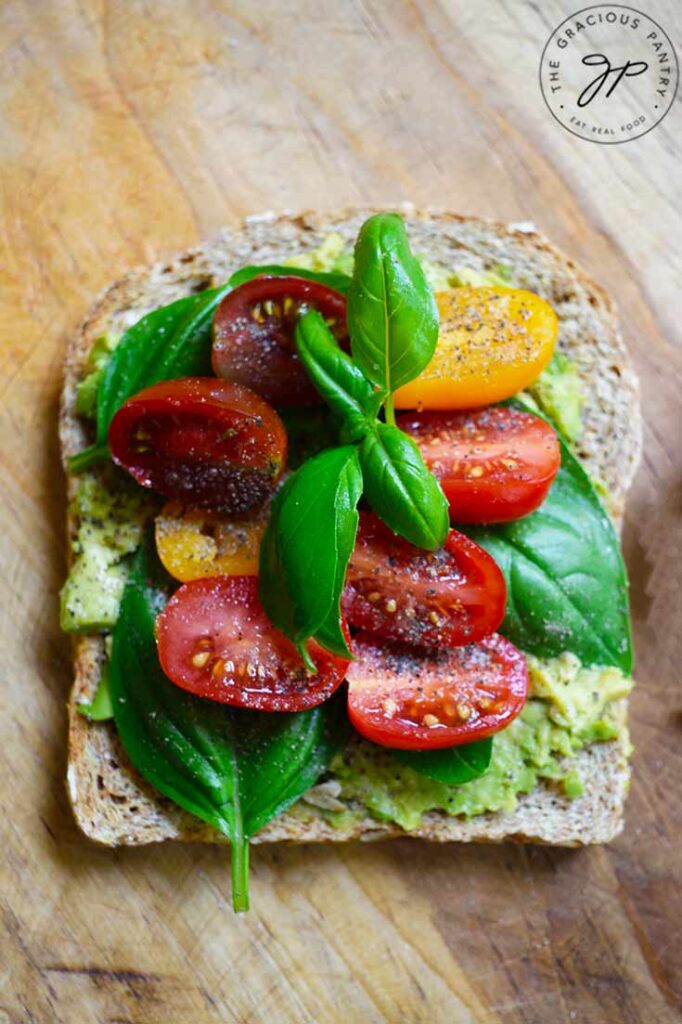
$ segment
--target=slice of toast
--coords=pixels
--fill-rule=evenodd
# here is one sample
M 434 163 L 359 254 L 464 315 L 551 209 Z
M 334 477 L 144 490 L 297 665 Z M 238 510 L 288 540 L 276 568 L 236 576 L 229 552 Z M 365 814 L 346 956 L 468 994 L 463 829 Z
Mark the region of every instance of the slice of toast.
M 614 309 L 607 295 L 528 224 L 506 225 L 443 213 L 417 212 L 410 207 L 403 209 L 414 253 L 447 267 L 467 267 L 478 272 L 503 263 L 513 268 L 514 284 L 540 294 L 554 306 L 560 322 L 559 348 L 577 364 L 585 392 L 584 425 L 577 452 L 589 473 L 607 485 L 610 513 L 619 523 L 626 493 L 637 466 L 641 444 L 641 422 L 637 381 L 621 337 Z M 340 233 L 351 247 L 361 223 L 376 210 L 363 209 L 332 214 L 266 215 L 250 218 L 239 228 L 225 230 L 218 238 L 161 263 L 129 273 L 101 296 L 68 348 L 60 418 L 60 434 L 64 459 L 89 443 L 87 427 L 75 414 L 76 387 L 93 341 L 104 332 L 120 333 L 147 312 L 181 297 L 222 283 L 237 269 L 247 264 L 274 263 L 316 247 L 331 230 Z M 106 844 L 140 844 L 169 839 L 223 843 L 226 838 L 174 805 L 142 780 L 129 763 L 112 723 L 90 723 L 76 711 L 76 703 L 92 700 L 105 652 L 101 637 L 75 639 L 75 682 L 69 702 L 68 792 L 78 824 L 90 838 Z M 574 763 L 585 785 L 584 796 L 570 800 L 549 784 L 540 783 L 532 793 L 520 796 L 515 811 L 488 813 L 468 819 L 453 818 L 442 812 L 428 812 L 412 836 L 438 841 L 516 841 L 571 846 L 608 841 L 622 829 L 624 799 L 628 788 L 627 732 L 618 739 L 593 744 L 577 754 Z M 285 812 L 260 831 L 253 841 L 340 841 L 406 835 L 400 827 L 364 815 L 346 828 L 331 827 L 307 802 L 307 813 Z M 70 520 L 67 526 L 71 537 L 78 524 Z M 78 484 L 69 478 L 69 497 Z M 626 701 L 616 711 L 625 719 Z

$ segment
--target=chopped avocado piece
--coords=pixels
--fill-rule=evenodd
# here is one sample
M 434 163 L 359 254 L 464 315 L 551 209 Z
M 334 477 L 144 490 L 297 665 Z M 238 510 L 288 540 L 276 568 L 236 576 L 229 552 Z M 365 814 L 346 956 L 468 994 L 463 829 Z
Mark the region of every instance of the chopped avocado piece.
M 145 526 L 152 516 L 158 502 L 153 496 L 139 488 L 111 466 L 101 471 L 83 474 L 70 511 L 79 525 L 71 546 L 74 560 L 60 596 L 60 620 L 63 631 L 74 633 L 99 631 L 114 626 L 127 576 L 127 557 L 139 546 Z
M 86 375 L 77 385 L 76 402 L 76 410 L 77 414 L 87 418 L 95 418 L 96 414 L 97 397 L 100 383 L 105 367 L 118 339 L 112 335 L 104 335 L 95 340 L 84 368 Z
M 506 729 L 495 736 L 491 764 L 484 776 L 460 785 L 447 785 L 428 778 L 399 763 L 389 751 L 356 738 L 331 764 L 332 776 L 341 783 L 341 799 L 359 802 L 375 817 L 396 822 L 405 829 L 417 828 L 425 811 L 437 809 L 455 815 L 472 816 L 490 811 L 511 811 L 516 807 L 518 795 L 532 790 L 540 779 L 555 780 L 571 798 L 580 795 L 581 782 L 570 762 L 571 756 L 588 743 L 617 737 L 625 728 L 611 705 L 630 692 L 633 683 L 616 668 L 584 668 L 573 654 L 566 653 L 551 659 L 528 658 L 530 677 L 530 697 L 520 716 Z
M 528 387 L 527 392 L 540 408 L 556 425 L 569 442 L 573 443 L 578 440 L 582 427 L 581 416 L 584 399 L 582 384 L 576 364 L 561 353 L 555 352 L 547 366 L 538 379 Z
M 433 292 L 445 291 L 452 287 L 451 273 L 448 269 L 437 263 L 425 257 L 420 256 L 418 259 L 429 285 Z
M 353 272 L 353 253 L 346 250 L 346 242 L 339 233 L 333 232 L 326 236 L 318 247 L 307 252 L 296 255 L 282 261 L 284 265 L 323 272 L 333 272 L 344 273 L 351 276 Z
M 475 287 L 510 287 L 512 280 L 512 272 L 511 268 L 502 264 L 496 264 L 485 270 L 479 271 L 466 267 L 455 267 L 449 277 L 450 287 L 470 286 Z
M 452 270 L 424 256 L 418 256 L 419 260 L 428 282 L 434 292 L 441 291 L 466 284 L 477 286 L 509 286 L 512 277 L 511 268 L 497 263 L 485 271 L 477 271 L 464 267 L 456 267 Z M 283 265 L 324 272 L 339 272 L 353 275 L 354 254 L 346 248 L 346 241 L 338 232 L 332 232 L 326 236 L 318 247 L 283 260 Z
M 562 780 L 562 787 L 565 795 L 571 799 L 576 799 L 584 794 L 584 784 L 577 771 L 570 771 Z
M 113 718 L 113 708 L 110 687 L 108 662 L 104 662 L 99 682 L 93 700 L 89 703 L 78 703 L 77 708 L 79 713 L 91 721 L 105 721 Z

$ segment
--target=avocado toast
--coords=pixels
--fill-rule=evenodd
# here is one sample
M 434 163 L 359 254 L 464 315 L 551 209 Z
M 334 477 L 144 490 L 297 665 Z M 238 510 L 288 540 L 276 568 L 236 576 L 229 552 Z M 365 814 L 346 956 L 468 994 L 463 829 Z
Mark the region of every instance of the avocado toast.
M 413 772 L 387 771 L 381 757 L 367 765 L 362 746 L 332 763 L 323 780 L 300 800 L 258 831 L 252 841 L 337 841 L 408 834 L 433 840 L 524 841 L 571 845 L 607 841 L 620 830 L 628 780 L 626 714 L 627 680 L 607 667 L 604 672 L 582 667 L 568 655 L 531 664 L 531 711 L 543 721 L 528 722 L 497 765 L 498 781 L 491 775 L 464 785 L 478 788 L 464 801 L 427 782 L 416 784 Z M 603 492 L 611 517 L 618 522 L 639 454 L 640 428 L 637 384 L 619 334 L 615 315 L 607 297 L 572 264 L 526 225 L 505 226 L 442 214 L 404 213 L 412 247 L 435 279 L 440 274 L 473 284 L 493 273 L 550 301 L 560 324 L 558 347 L 571 372 L 547 374 L 533 394 L 556 418 L 575 418 L 575 409 L 561 409 L 561 388 L 578 388 L 581 395 L 580 424 L 572 445 L 581 463 Z M 337 216 L 257 217 L 213 242 L 162 264 L 130 274 L 102 297 L 68 351 L 60 430 L 65 458 L 82 450 L 89 439 L 89 425 L 77 412 L 78 389 L 96 340 L 121 334 L 146 313 L 175 300 L 221 284 L 245 264 L 318 263 L 321 270 L 341 266 L 368 211 L 355 211 Z M 75 638 L 76 679 L 70 705 L 69 793 L 79 825 L 92 838 L 108 844 L 151 842 L 171 838 L 216 842 L 226 838 L 157 793 L 132 770 L 112 722 L 90 722 L 76 707 L 93 699 L 106 657 L 106 636 L 90 635 Z M 88 515 L 87 505 L 78 500 L 79 480 L 70 474 L 70 538 L 76 538 Z M 602 694 L 597 711 L 582 719 L 585 692 Z M 552 741 L 540 752 L 538 740 L 554 730 Z M 558 693 L 564 705 L 564 719 L 556 715 Z M 498 784 L 500 776 L 512 777 L 510 786 Z

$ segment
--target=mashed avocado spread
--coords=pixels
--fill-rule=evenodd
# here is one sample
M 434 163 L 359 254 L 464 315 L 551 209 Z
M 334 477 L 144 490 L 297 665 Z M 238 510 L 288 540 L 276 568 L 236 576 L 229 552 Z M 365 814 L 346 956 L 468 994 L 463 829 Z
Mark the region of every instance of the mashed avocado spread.
M 419 825 L 423 813 L 432 809 L 469 817 L 489 811 L 514 810 L 519 794 L 530 792 L 540 780 L 550 780 L 569 797 L 580 797 L 584 786 L 570 758 L 585 745 L 627 734 L 619 701 L 629 693 L 633 682 L 614 667 L 583 667 L 576 656 L 567 652 L 557 657 L 543 660 L 529 655 L 530 697 L 519 718 L 494 738 L 491 765 L 483 776 L 465 784 L 448 785 L 430 779 L 395 761 L 390 753 L 357 737 L 333 760 L 329 779 L 298 803 L 294 812 L 302 816 L 321 815 L 339 827 L 367 812 L 379 819 L 394 821 L 407 830 Z M 82 475 L 72 509 L 79 526 L 72 544 L 74 562 L 61 594 L 61 625 L 66 632 L 92 632 L 110 629 L 115 624 L 127 573 L 127 559 L 137 546 L 158 503 L 111 468 Z M 556 354 L 537 382 L 527 390 L 533 400 L 572 442 L 580 435 L 583 396 L 576 366 L 562 354 Z M 480 271 L 465 267 L 446 268 L 427 259 L 420 260 L 434 291 L 465 285 L 513 285 L 513 269 L 500 264 Z M 332 233 L 315 249 L 286 260 L 288 266 L 352 274 L 353 258 L 340 234 Z M 105 337 L 96 341 L 78 389 L 77 410 L 83 416 L 95 416 L 97 387 L 116 339 Z
M 60 625 L 65 632 L 92 632 L 113 627 L 117 619 L 120 602 L 127 577 L 127 556 L 133 553 L 141 542 L 145 526 L 158 505 L 157 498 L 135 486 L 112 466 L 100 471 L 81 474 L 71 511 L 79 526 L 72 542 L 73 561 L 69 575 L 60 594 Z
M 541 778 L 555 781 L 565 795 L 573 798 L 582 794 L 582 782 L 570 762 L 571 755 L 591 742 L 616 738 L 626 728 L 614 702 L 628 695 L 633 683 L 616 668 L 584 668 L 573 654 L 565 653 L 558 657 L 543 660 L 527 655 L 531 684 L 531 696 L 518 719 L 494 738 L 491 764 L 485 774 L 475 780 L 458 785 L 447 785 L 428 778 L 397 762 L 389 752 L 359 739 L 355 740 L 332 762 L 331 771 L 340 784 L 339 800 L 357 802 L 377 818 L 393 821 L 408 830 L 419 826 L 423 812 L 439 809 L 453 815 L 473 816 L 489 811 L 510 811 L 515 808 L 519 794 L 530 792 Z M 330 821 L 345 826 L 348 813 L 331 810 L 326 815 Z

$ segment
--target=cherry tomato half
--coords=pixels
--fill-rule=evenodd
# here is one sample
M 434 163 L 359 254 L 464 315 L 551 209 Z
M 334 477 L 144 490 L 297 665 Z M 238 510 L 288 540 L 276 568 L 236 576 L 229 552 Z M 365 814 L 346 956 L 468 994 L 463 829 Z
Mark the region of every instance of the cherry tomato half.
M 505 614 L 506 584 L 501 571 L 492 557 L 473 541 L 454 530 L 450 531 L 443 547 L 435 552 L 427 552 L 398 537 L 373 514 L 362 511 L 355 548 L 350 560 L 342 602 L 343 612 L 350 624 L 388 639 L 424 646 L 454 646 L 471 643 L 494 632 L 500 625 Z
M 158 555 L 166 570 L 175 578 L 183 582 L 198 578 L 220 575 L 257 575 L 260 546 L 270 513 L 270 503 L 266 502 L 261 507 L 239 515 L 226 515 L 203 509 L 186 507 L 177 501 L 169 501 L 155 519 L 155 538 Z
M 428 467 L 438 479 L 449 502 L 452 521 L 462 523 L 495 523 L 515 520 L 532 512 L 542 504 L 559 469 L 561 459 L 559 442 L 553 428 L 539 417 L 511 407 L 492 407 L 468 412 L 418 413 L 400 415 L 398 419 L 399 427 L 414 438 Z
M 308 405 L 319 404 L 322 400 L 308 377 L 295 351 L 294 332 L 299 316 L 311 308 L 319 311 L 340 343 L 347 342 L 346 299 L 342 294 L 316 282 L 295 276 L 262 276 L 245 283 L 226 295 L 216 310 L 213 328 L 213 367 L 217 376 L 251 387 L 275 406 Z
M 404 645 L 386 644 L 368 634 L 360 634 L 353 642 L 354 659 L 346 673 L 349 685 L 348 708 L 350 720 L 358 732 L 372 742 L 393 748 L 425 750 L 451 747 L 489 736 L 505 728 L 521 711 L 527 697 L 528 673 L 524 655 L 507 640 L 495 634 L 475 644 L 449 649 L 418 649 Z
M 297 711 L 316 706 L 329 698 L 342 682 L 349 662 L 329 653 L 313 641 L 309 642 L 308 650 L 319 671 L 314 675 L 309 674 L 294 645 L 270 624 L 258 600 L 258 580 L 256 576 L 218 576 L 190 581 L 178 589 L 156 621 L 157 641 L 161 666 L 171 681 L 181 688 L 203 697 L 230 705 L 270 711 Z
M 156 384 L 129 398 L 114 416 L 109 429 L 109 444 L 114 461 L 128 471 L 139 484 L 196 506 L 232 513 L 243 512 L 264 502 L 282 473 L 286 458 L 286 432 L 277 414 L 261 397 L 241 386 L 211 378 L 185 378 Z
M 420 376 L 397 390 L 394 397 L 396 409 L 463 409 L 484 406 L 514 395 L 536 379 L 551 357 L 558 332 L 558 321 L 552 306 L 536 294 L 519 289 L 465 286 L 435 294 L 440 320 L 439 336 L 434 356 Z

